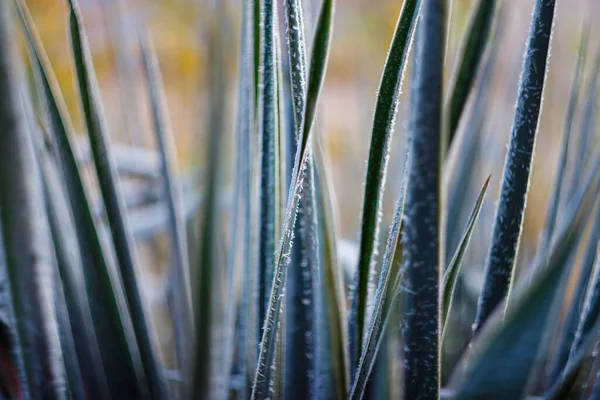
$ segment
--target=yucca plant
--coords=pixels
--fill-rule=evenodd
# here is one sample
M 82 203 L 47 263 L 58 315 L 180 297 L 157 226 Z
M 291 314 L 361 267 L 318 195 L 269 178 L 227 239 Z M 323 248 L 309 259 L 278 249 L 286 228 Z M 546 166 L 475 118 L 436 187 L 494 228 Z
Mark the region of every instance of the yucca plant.
M 596 357 L 600 334 L 600 212 L 596 198 L 600 190 L 600 158 L 592 149 L 600 55 L 592 66 L 590 86 L 584 98 L 582 132 L 577 136 L 574 122 L 580 102 L 590 27 L 584 27 L 565 122 L 565 135 L 539 247 L 521 276 L 514 280 L 547 71 L 556 5 L 555 0 L 535 0 L 495 217 L 485 203 L 492 167 L 479 182 L 475 158 L 485 137 L 480 133 L 503 18 L 499 1 L 476 0 L 458 55 L 455 72 L 447 85 L 443 78 L 449 5 L 445 0 L 404 0 L 377 92 L 365 182 L 355 274 L 349 280 L 342 269 L 336 205 L 319 123 L 319 99 L 325 78 L 335 19 L 335 0 L 323 0 L 312 25 L 301 0 L 243 0 L 233 158 L 224 155 L 226 19 L 219 3 L 215 25 L 209 27 L 209 117 L 201 149 L 203 169 L 178 173 L 158 63 L 150 36 L 139 32 L 140 58 L 148 90 L 156 152 L 121 147 L 111 139 L 82 19 L 76 0 L 67 1 L 71 54 L 88 142 L 78 140 L 50 64 L 24 0 L 0 2 L 0 209 L 2 232 L 0 265 L 9 283 L 0 290 L 5 307 L 0 338 L 0 389 L 3 398 L 137 399 L 280 398 L 354 399 L 371 398 L 437 399 L 600 398 L 600 360 Z M 168 369 L 141 288 L 138 243 L 164 231 L 170 243 L 169 299 L 176 369 Z M 380 245 L 381 213 L 395 120 L 405 79 L 410 88 L 408 129 L 399 133 L 406 139 L 407 151 L 392 222 L 384 245 Z M 461 268 L 471 240 L 489 249 L 480 296 L 474 299 L 464 294 L 469 275 Z M 223 170 L 234 159 L 234 185 L 230 202 L 222 200 Z M 462 327 L 453 318 L 453 306 L 472 310 L 474 320 Z M 490 242 L 483 244 L 476 223 L 494 227 Z M 460 358 L 449 359 L 449 340 L 459 341 Z M 28 57 L 20 58 L 16 45 L 23 34 Z M 97 184 L 90 184 L 83 173 L 92 165 Z M 126 185 L 126 174 L 143 181 L 133 189 Z M 489 145 L 486 155 L 502 154 Z

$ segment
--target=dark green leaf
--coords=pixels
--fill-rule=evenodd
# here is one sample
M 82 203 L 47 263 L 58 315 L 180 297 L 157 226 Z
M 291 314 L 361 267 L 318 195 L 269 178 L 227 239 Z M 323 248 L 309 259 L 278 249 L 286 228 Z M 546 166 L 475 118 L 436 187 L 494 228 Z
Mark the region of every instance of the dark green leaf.
M 555 0 L 536 0 L 527 47 L 525 53 L 514 121 L 503 173 L 501 193 L 495 220 L 491 246 L 486 267 L 486 276 L 479 301 L 474 331 L 477 332 L 491 313 L 510 292 L 515 259 L 520 237 L 534 151 L 538 120 L 540 115 L 543 91 L 547 67 L 555 5 Z
M 409 168 L 411 163 L 410 154 L 407 154 L 405 169 L 398 200 L 396 204 L 394 217 L 388 238 L 382 264 L 378 285 L 376 292 L 373 311 L 365 339 L 362 345 L 362 351 L 359 363 L 353 378 L 350 394 L 350 399 L 361 399 L 365 394 L 368 380 L 375 365 L 378 360 L 378 353 L 387 325 L 391 307 L 398 292 L 400 281 L 400 267 L 402 263 L 402 253 L 403 247 L 402 242 L 404 201 Z
M 103 114 L 99 90 L 86 36 L 82 26 L 80 12 L 74 0 L 69 0 L 70 13 L 69 20 L 73 54 L 82 110 L 84 115 L 91 146 L 98 181 L 105 205 L 114 247 L 135 337 L 139 349 L 144 373 L 151 397 L 155 399 L 167 398 L 167 391 L 161 368 L 152 340 L 154 333 L 149 327 L 139 287 L 137 276 L 138 263 L 128 220 L 119 188 L 106 125 Z
M 380 212 L 383 195 L 387 165 L 396 113 L 411 42 L 421 0 L 409 0 L 404 2 L 399 16 L 381 80 L 374 115 L 366 177 L 362 211 L 360 249 L 358 263 L 356 281 L 349 321 L 349 345 L 351 368 L 353 372 L 358 365 L 360 353 L 360 347 L 363 341 L 370 271 L 374 262 L 374 251 L 378 245 Z
M 415 68 L 411 95 L 410 136 L 410 151 L 411 163 L 408 170 L 407 187 L 404 209 L 403 248 L 403 268 L 405 272 L 406 306 L 404 317 L 406 322 L 404 372 L 404 397 L 410 399 L 419 397 L 434 398 L 439 397 L 440 377 L 440 366 L 439 309 L 442 245 L 440 241 L 441 215 L 441 172 L 443 67 L 445 36 L 445 2 L 441 0 L 424 0 L 421 10 L 419 29 L 417 35 L 417 50 L 415 54 Z
M 103 357 L 104 370 L 110 372 L 106 377 L 112 393 L 139 397 L 141 389 L 136 368 L 137 350 L 128 341 L 128 320 L 126 311 L 122 312 L 121 303 L 123 296 L 118 278 L 112 268 L 107 262 L 83 183 L 75 157 L 75 152 L 69 136 L 73 131 L 69 122 L 63 101 L 49 63 L 24 3 L 19 0 L 18 5 L 25 30 L 32 61 L 39 74 L 38 86 L 43 98 L 59 157 L 73 215 L 77 234 L 88 296 L 96 334 Z M 103 393 L 101 387 L 96 387 L 93 393 Z M 91 390 L 96 382 L 89 382 Z

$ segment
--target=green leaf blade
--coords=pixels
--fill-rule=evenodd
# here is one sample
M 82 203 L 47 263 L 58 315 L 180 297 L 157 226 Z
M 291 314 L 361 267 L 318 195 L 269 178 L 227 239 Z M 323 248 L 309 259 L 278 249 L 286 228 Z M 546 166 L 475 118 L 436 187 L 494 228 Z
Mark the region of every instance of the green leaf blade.
M 369 278 L 379 234 L 379 215 L 382 199 L 393 128 L 396 113 L 411 42 L 421 0 L 409 0 L 404 2 L 400 13 L 380 84 L 373 122 L 362 210 L 360 247 L 357 271 L 356 293 L 353 298 L 349 324 L 351 369 L 357 368 L 363 338 L 366 314 Z
M 537 0 L 530 28 L 530 35 L 525 53 L 514 122 L 503 173 L 501 192 L 494 225 L 492 241 L 486 267 L 486 276 L 478 305 L 474 331 L 477 332 L 483 325 L 486 319 L 505 297 L 509 295 L 517 250 L 520 237 L 534 151 L 538 120 L 541 111 L 542 95 L 546 75 L 555 5 L 555 0 Z

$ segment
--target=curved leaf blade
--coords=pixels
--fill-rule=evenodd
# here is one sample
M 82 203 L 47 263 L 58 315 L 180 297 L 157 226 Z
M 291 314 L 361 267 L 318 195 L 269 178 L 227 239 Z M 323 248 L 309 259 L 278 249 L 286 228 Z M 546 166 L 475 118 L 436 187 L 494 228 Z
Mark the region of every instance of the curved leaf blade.
M 421 0 L 407 0 L 403 4 L 397 23 L 379 87 L 373 122 L 362 209 L 360 246 L 355 288 L 349 319 L 349 343 L 351 370 L 354 371 L 358 365 L 364 333 L 370 272 L 373 268 L 374 258 L 374 251 L 377 246 L 379 233 L 380 213 L 395 117 L 402 88 L 403 79 Z

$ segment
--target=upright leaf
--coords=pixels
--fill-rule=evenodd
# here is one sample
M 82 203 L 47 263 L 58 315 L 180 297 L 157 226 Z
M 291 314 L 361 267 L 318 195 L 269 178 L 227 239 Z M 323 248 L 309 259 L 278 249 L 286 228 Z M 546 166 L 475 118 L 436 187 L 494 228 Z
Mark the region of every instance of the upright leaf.
M 327 334 L 328 346 L 326 350 L 330 355 L 332 371 L 332 385 L 333 397 L 337 399 L 347 398 L 348 384 L 347 368 L 348 364 L 346 349 L 347 349 L 346 313 L 346 299 L 340 265 L 336 254 L 338 241 L 337 224 L 334 214 L 333 189 L 330 182 L 327 167 L 323 159 L 322 151 L 319 146 L 315 146 L 314 156 L 315 164 L 315 188 L 320 236 L 319 242 L 322 255 L 321 270 L 323 283 L 321 288 L 324 298 L 324 304 L 327 322 L 327 330 L 322 334 Z
M 351 371 L 356 369 L 363 339 L 367 305 L 368 288 L 371 271 L 375 260 L 375 250 L 378 244 L 381 205 L 394 123 L 405 70 L 414 28 L 421 0 L 408 0 L 403 3 L 380 83 L 373 121 L 362 211 L 360 247 L 355 287 L 349 321 L 349 346 Z
M 213 348 L 212 335 L 215 326 L 213 312 L 216 307 L 215 302 L 215 285 L 221 264 L 220 256 L 218 252 L 218 236 L 222 234 L 220 230 L 218 207 L 219 184 L 221 171 L 221 154 L 224 132 L 225 85 L 223 67 L 224 52 L 220 37 L 221 32 L 218 24 L 214 23 L 210 28 L 207 59 L 213 60 L 208 71 L 208 80 L 211 101 L 209 107 L 209 118 L 207 126 L 206 164 L 204 190 L 206 194 L 206 200 L 200 216 L 200 222 L 198 252 L 194 290 L 194 319 L 196 327 L 195 334 L 195 347 L 192 373 L 190 377 L 192 386 L 192 398 L 210 398 L 214 396 L 211 364 L 217 351 Z M 222 16 L 223 4 L 218 4 L 218 14 Z
M 403 249 L 402 242 L 404 204 L 408 174 L 411 162 L 410 152 L 406 158 L 405 169 L 398 199 L 396 203 L 394 217 L 388 238 L 384 255 L 374 303 L 374 307 L 365 339 L 362 347 L 360 361 L 352 381 L 350 395 L 350 399 L 359 399 L 364 397 L 367 386 L 367 382 L 378 359 L 378 352 L 387 327 L 391 307 L 397 295 L 401 279 L 400 268 Z
M 589 35 L 589 26 L 583 33 L 581 38 L 578 52 L 579 54 L 575 73 L 573 78 L 565 123 L 563 144 L 561 150 L 558 167 L 558 171 L 554 185 L 554 189 L 551 195 L 548 207 L 545 225 L 540 245 L 538 249 L 539 254 L 546 254 L 551 242 L 553 235 L 558 213 L 560 197 L 562 190 L 569 151 L 569 145 L 571 141 L 571 135 L 574 116 L 579 94 L 581 77 L 582 72 L 585 62 L 586 49 Z
M 171 156 L 174 146 L 171 142 L 174 138 L 170 129 L 165 102 L 165 96 L 157 58 L 151 43 L 142 37 L 142 58 L 146 73 L 147 83 L 149 89 L 153 123 L 160 155 L 162 179 L 164 183 L 169 217 L 168 221 L 171 241 L 172 265 L 173 314 L 177 358 L 180 375 L 188 377 L 189 355 L 189 345 L 194 331 L 188 257 L 186 232 L 181 207 L 181 198 L 174 171 L 175 166 Z M 181 383 L 185 386 L 186 380 Z M 181 393 L 186 393 L 185 388 Z
M 0 10 L 0 96 L 3 100 L 0 107 L 0 213 L 10 289 L 15 314 L 16 328 L 23 353 L 26 376 L 22 385 L 25 397 L 57 399 L 66 398 L 65 370 L 60 347 L 55 314 L 53 308 L 53 298 L 51 278 L 52 251 L 38 167 L 34 152 L 31 133 L 27 128 L 23 105 L 24 100 L 18 89 L 19 77 L 16 58 L 15 36 L 10 17 L 11 10 L 8 2 L 1 2 Z
M 321 281 L 319 277 L 320 267 L 318 250 L 317 211 L 315 202 L 314 165 L 312 154 L 309 154 L 304 175 L 302 192 L 297 211 L 297 223 L 294 227 L 294 245 L 291 250 L 290 268 L 286 290 L 287 299 L 286 308 L 286 362 L 285 375 L 286 397 L 302 397 L 327 396 L 319 391 L 319 388 L 331 389 L 331 385 L 320 385 L 326 375 L 317 369 L 324 364 L 321 359 L 328 353 L 326 348 L 319 349 L 322 339 L 319 325 L 323 302 L 319 298 L 320 285 L 314 283 Z M 303 126 L 303 115 L 306 104 L 306 83 L 307 77 L 306 66 L 305 33 L 302 5 L 299 0 L 286 0 L 284 4 L 289 62 L 290 88 L 290 96 L 293 112 L 293 128 L 287 144 L 290 148 L 290 153 L 295 154 Z M 290 165 L 290 173 L 293 173 L 293 165 Z
M 269 292 L 274 275 L 273 271 L 276 236 L 276 194 L 277 176 L 276 171 L 277 163 L 276 156 L 277 152 L 276 137 L 277 122 L 276 107 L 276 65 L 274 23 L 277 15 L 274 0 L 264 0 L 262 4 L 261 17 L 261 41 L 260 82 L 261 92 L 258 97 L 260 112 L 259 130 L 260 166 L 260 223 L 259 272 L 260 276 L 259 295 L 259 321 L 265 321 L 269 299 Z
M 439 312 L 441 260 L 444 245 L 440 244 L 441 166 L 443 62 L 444 58 L 445 2 L 441 0 L 423 0 L 416 51 L 410 123 L 411 145 L 411 164 L 408 175 L 406 200 L 404 205 L 403 260 L 406 279 L 406 331 L 404 335 L 405 349 L 404 398 L 435 398 L 439 396 L 440 374 L 440 316 Z
M 325 75 L 325 68 L 328 58 L 332 27 L 334 0 L 324 0 L 319 16 L 313 47 L 307 89 L 307 100 L 304 112 L 302 133 L 298 141 L 299 145 L 296 153 L 292 177 L 280 239 L 275 255 L 274 274 L 273 284 L 261 339 L 258 362 L 253 386 L 252 399 L 261 398 L 269 394 L 269 376 L 274 354 L 274 349 L 281 310 L 282 292 L 285 284 L 289 256 L 287 254 L 291 245 L 292 235 L 296 217 L 296 210 L 302 185 L 302 177 L 307 158 L 307 147 L 314 118 L 319 95 Z
M 82 262 L 76 238 L 75 226 L 68 205 L 68 201 L 62 187 L 57 168 L 46 155 L 41 154 L 42 164 L 41 173 L 44 186 L 45 201 L 51 230 L 58 269 L 58 277 L 60 281 L 60 289 L 63 293 L 66 310 L 66 315 L 62 317 L 69 322 L 79 366 L 83 380 L 95 399 L 109 399 L 110 397 L 100 351 L 89 306 L 89 302 L 85 288 L 84 276 L 79 268 Z
M 450 388 L 457 390 L 455 399 L 485 398 L 490 399 L 521 398 L 526 387 L 532 370 L 543 349 L 543 335 L 548 326 L 558 315 L 558 310 L 553 309 L 554 300 L 562 282 L 567 258 L 571 252 L 577 236 L 583 227 L 584 220 L 591 207 L 591 199 L 597 196 L 600 185 L 600 174 L 595 170 L 587 174 L 581 189 L 576 193 L 574 206 L 561 225 L 555 244 L 548 258 L 540 258 L 536 260 L 536 265 L 518 288 L 515 299 L 506 312 L 498 307 L 473 342 L 471 351 L 465 352 L 462 361 L 458 364 L 450 381 Z M 596 159 L 595 166 L 600 168 L 600 157 Z
M 107 262 L 96 225 L 75 157 L 74 147 L 69 136 L 73 132 L 57 83 L 24 2 L 17 2 L 24 27 L 33 65 L 39 75 L 38 85 L 52 131 L 61 165 L 71 208 L 76 228 L 89 303 L 108 384 L 113 395 L 140 396 L 143 391 L 140 381 L 140 372 L 137 367 L 138 350 L 128 339 L 130 327 L 127 309 L 122 309 L 123 295 L 119 280 L 113 268 Z M 103 393 L 101 387 L 94 386 L 94 381 L 88 382 L 93 393 Z
M 550 43 L 555 7 L 555 0 L 536 0 L 527 46 L 525 53 L 514 121 L 504 168 L 500 198 L 495 219 L 492 242 L 487 261 L 485 281 L 478 304 L 477 316 L 475 320 L 474 331 L 478 332 L 488 317 L 504 298 L 509 295 L 516 256 L 520 238 L 534 152 L 538 121 L 540 115 L 543 91 L 548 61 Z
M 450 311 L 453 297 L 461 267 L 461 262 L 471 237 L 476 220 L 477 221 L 489 183 L 490 177 L 488 177 L 483 186 L 476 201 L 470 216 L 464 233 L 460 241 L 457 249 L 447 269 L 444 274 L 442 284 L 441 317 L 442 334 L 441 338 L 443 340 L 446 329 L 448 315 Z
M 81 22 L 80 12 L 74 0 L 69 0 L 69 19 L 73 53 L 81 103 L 94 160 L 95 167 L 111 230 L 112 239 L 124 288 L 125 298 L 129 309 L 136 341 L 139 348 L 143 369 L 152 398 L 157 399 L 167 398 L 167 390 L 152 339 L 154 333 L 149 327 L 139 287 L 137 276 L 138 263 L 127 215 L 123 203 L 116 176 L 114 160 L 109 143 L 108 131 L 104 119 L 99 90 L 86 37 Z
M 254 225 L 255 193 L 252 178 L 255 174 L 253 158 L 254 107 L 253 84 L 254 71 L 253 66 L 253 5 L 251 0 L 245 0 L 243 5 L 242 44 L 242 52 L 240 64 L 239 130 L 238 148 L 240 191 L 240 198 L 243 199 L 240 212 L 240 249 L 242 274 L 241 281 L 242 290 L 238 315 L 239 322 L 236 337 L 236 347 L 238 354 L 236 362 L 236 367 L 240 372 L 242 383 L 239 394 L 242 399 L 248 397 L 253 378 L 256 361 L 256 345 L 258 338 L 259 323 L 257 312 L 258 303 L 254 297 L 258 292 L 257 263 L 253 262 L 254 256 L 258 249 L 258 243 L 252 231 Z
M 460 63 L 452 79 L 448 90 L 449 98 L 446 105 L 446 110 L 448 121 L 448 137 L 447 147 L 449 148 L 452 143 L 455 136 L 458 125 L 470 92 L 474 84 L 479 69 L 479 65 L 483 57 L 491 28 L 496 4 L 496 0 L 479 0 L 478 5 L 473 8 L 470 18 L 468 29 L 463 38 L 461 49 L 457 58 Z
M 596 112 L 598 95 L 598 91 L 600 87 L 600 51 L 598 51 L 596 57 L 593 68 L 591 81 L 589 85 L 584 108 L 582 125 L 577 147 L 575 152 L 576 156 L 574 160 L 575 162 L 572 170 L 571 177 L 570 193 L 574 193 L 579 181 L 578 177 L 582 175 L 589 159 L 590 155 L 590 141 L 596 121 Z

